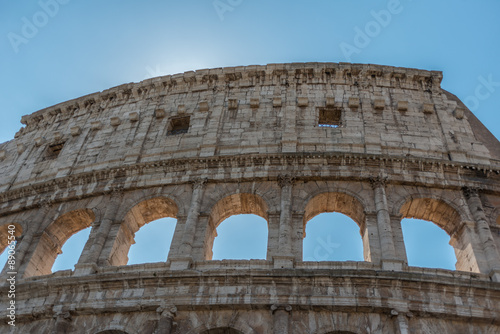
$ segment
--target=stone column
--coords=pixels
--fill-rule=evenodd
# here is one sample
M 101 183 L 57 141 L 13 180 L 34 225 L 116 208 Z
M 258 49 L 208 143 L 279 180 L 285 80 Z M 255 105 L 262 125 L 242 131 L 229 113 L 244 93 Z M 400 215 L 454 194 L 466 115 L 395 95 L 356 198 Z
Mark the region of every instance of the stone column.
M 481 245 L 475 232 L 475 222 L 462 222 L 460 226 L 454 231 L 450 237 L 450 244 L 454 249 L 457 261 L 456 264 L 456 269 L 462 271 L 467 271 L 481 273 L 489 273 L 489 266 L 487 262 Z
M 281 207 L 279 229 L 279 247 L 278 251 L 274 257 L 274 268 L 293 268 L 293 256 L 291 247 L 292 241 L 292 197 L 293 177 L 286 175 L 279 175 L 278 180 L 281 190 Z
M 111 196 L 100 222 L 96 224 L 93 224 L 89 239 L 84 248 L 78 262 L 75 266 L 75 275 L 78 276 L 91 274 L 97 272 L 98 262 L 112 226 L 116 219 L 116 215 L 120 206 L 122 199 L 122 193 L 117 189 L 112 191 Z
M 408 263 L 407 256 L 402 229 L 401 223 L 402 219 L 402 215 L 390 215 L 392 233 L 394 245 L 396 258 L 400 261 L 405 265 Z
M 379 236 L 378 231 L 377 218 L 377 214 L 372 212 L 373 213 L 365 213 L 365 221 L 360 228 L 362 238 L 363 242 L 363 252 L 364 260 L 380 266 L 381 260 L 381 253 Z
M 405 313 L 401 313 L 395 310 L 391 310 L 391 316 L 395 317 L 396 329 L 396 333 L 399 334 L 408 334 L 412 333 L 410 331 L 408 318 L 409 318 L 413 317 L 413 314 L 409 312 Z
M 199 179 L 194 182 L 190 208 L 186 219 L 184 232 L 182 238 L 182 243 L 178 255 L 171 260 L 171 265 L 170 269 L 175 270 L 181 270 L 189 268 L 193 260 L 193 254 L 192 254 L 198 220 L 200 214 L 201 206 L 205 185 L 207 181 L 206 179 Z
M 271 309 L 273 316 L 273 334 L 286 334 L 290 333 L 289 328 L 289 319 L 292 308 L 290 305 L 284 305 L 272 304 Z
M 303 261 L 303 249 L 304 229 L 304 225 L 303 221 L 304 219 L 304 212 L 293 211 L 292 218 L 291 241 L 291 251 L 295 261 Z
M 489 268 L 489 273 L 493 280 L 500 283 L 500 254 L 497 249 L 495 242 L 491 233 L 480 197 L 477 189 L 465 188 L 463 190 L 469 208 L 476 225 L 476 230 L 486 258 Z
M 267 252 L 266 259 L 271 261 L 274 257 L 274 256 L 278 254 L 279 250 L 279 238 L 280 216 L 280 212 L 269 212 L 268 215 L 268 229 L 269 227 L 268 238 Z
M 65 334 L 73 332 L 71 327 L 71 317 L 70 312 L 65 311 L 67 312 L 58 312 L 54 315 L 55 321 L 54 328 L 53 326 L 52 334 Z
M 382 269 L 400 271 L 403 269 L 403 264 L 401 261 L 397 260 L 393 238 L 392 230 L 385 189 L 385 180 L 381 178 L 375 178 L 370 180 L 374 193 L 374 198 L 377 217 L 377 223 L 381 248 L 381 257 Z
M 158 334 L 171 334 L 173 331 L 173 326 L 174 322 L 173 321 L 175 317 L 177 310 L 176 306 L 162 307 L 164 306 L 160 307 L 156 310 L 157 312 L 160 316 L 157 329 L 155 333 Z
M 22 235 L 20 240 L 16 245 L 16 261 L 17 273 L 18 277 L 23 277 L 26 268 L 30 259 L 26 257 L 30 250 L 33 252 L 35 250 L 38 243 L 34 238 L 40 228 L 49 216 L 51 209 L 50 202 L 44 202 L 40 204 L 40 208 L 37 215 L 30 225 L 31 225 L 29 229 L 27 229 L 26 233 Z M 7 266 L 5 266 L 2 272 L 2 276 L 6 272 Z

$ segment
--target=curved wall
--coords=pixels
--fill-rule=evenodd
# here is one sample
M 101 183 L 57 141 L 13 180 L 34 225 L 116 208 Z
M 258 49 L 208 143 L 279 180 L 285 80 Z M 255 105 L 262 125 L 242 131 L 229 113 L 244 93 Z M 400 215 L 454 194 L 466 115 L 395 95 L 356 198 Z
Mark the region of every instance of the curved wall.
M 16 326 L 0 325 L 1 331 L 8 333 L 338 333 L 497 332 L 500 307 L 500 229 L 497 222 L 500 210 L 500 144 L 457 98 L 440 88 L 442 73 L 372 65 L 309 63 L 212 69 L 156 78 L 133 84 L 128 84 L 63 103 L 23 117 L 24 126 L 12 141 L 0 144 L 0 231 L 3 239 L 10 225 L 16 225 Z M 318 213 L 335 211 L 349 215 L 359 226 L 364 249 L 364 262 L 304 262 L 301 254 L 306 223 Z M 211 261 L 217 225 L 230 215 L 252 213 L 268 220 L 267 260 Z M 450 235 L 457 259 L 456 271 L 408 267 L 401 227 L 402 218 L 418 218 L 434 222 Z M 164 216 L 178 219 L 168 259 L 161 263 L 127 266 L 128 250 L 141 226 Z M 50 272 L 64 242 L 75 232 L 92 225 L 91 233 L 74 271 Z M 4 283 L 1 293 L 5 297 L 10 287 Z M 0 306 L 5 310 L 10 300 L 2 299 Z M 12 270 L 7 265 L 2 276 Z

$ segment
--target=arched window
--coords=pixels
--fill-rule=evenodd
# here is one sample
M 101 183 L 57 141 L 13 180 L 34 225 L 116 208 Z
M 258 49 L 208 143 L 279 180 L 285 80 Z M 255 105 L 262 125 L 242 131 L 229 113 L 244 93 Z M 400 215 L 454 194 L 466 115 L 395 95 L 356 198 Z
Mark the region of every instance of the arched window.
M 312 198 L 306 205 L 303 222 L 304 226 L 303 257 L 304 261 L 343 261 L 347 260 L 356 261 L 369 261 L 369 242 L 368 238 L 363 239 L 361 236 L 360 226 L 364 225 L 365 219 L 364 209 L 360 201 L 348 194 L 336 192 L 330 193 L 322 193 Z
M 79 209 L 67 213 L 61 216 L 49 225 L 43 232 L 39 239 L 35 250 L 25 270 L 24 277 L 27 277 L 50 274 L 54 263 L 58 255 L 62 253 L 62 247 L 70 237 L 76 233 L 89 227 L 95 219 L 93 211 L 89 209 Z
M 89 227 L 76 233 L 72 236 L 66 241 L 61 249 L 61 253 L 56 259 L 52 268 L 52 272 L 70 269 L 74 269 L 74 265 L 78 262 L 78 260 L 89 237 L 90 232 L 91 228 Z
M 227 253 L 217 255 L 217 259 L 234 259 L 243 257 L 243 255 L 236 255 L 236 253 L 242 246 L 234 243 L 234 238 L 225 235 L 227 230 L 234 230 L 239 234 L 238 227 L 245 228 L 245 232 L 241 237 L 245 239 L 245 233 L 247 237 L 253 236 L 254 240 L 262 240 L 257 244 L 250 246 L 252 249 L 251 258 L 267 258 L 267 237 L 268 231 L 267 218 L 267 205 L 261 197 L 257 195 L 245 193 L 241 193 L 228 196 L 220 200 L 215 204 L 210 213 L 208 226 L 210 227 L 207 233 L 205 251 L 205 260 L 213 260 L 214 241 L 220 231 L 221 236 L 217 238 L 217 245 L 218 249 L 224 248 L 223 242 L 228 247 Z M 261 220 L 251 216 L 259 216 Z M 223 226 L 219 227 L 223 221 Z M 249 255 L 244 255 L 245 259 Z M 261 241 L 265 239 L 265 243 Z M 262 257 L 262 253 L 266 254 Z
M 268 235 L 268 228 L 266 220 L 256 215 L 243 214 L 232 216 L 224 220 L 217 228 L 217 236 L 214 241 L 213 252 L 213 260 L 232 259 L 266 259 Z
M 408 261 L 408 265 L 413 266 L 421 267 L 438 268 L 454 270 L 455 268 L 456 259 L 453 247 L 449 244 L 450 238 L 446 232 L 434 223 L 428 221 L 415 219 L 403 219 L 401 223 Z
M 153 250 L 141 257 L 133 253 L 134 258 L 133 263 L 158 262 L 165 262 L 167 259 L 167 253 L 156 250 L 155 246 L 170 248 L 170 244 L 172 240 L 172 234 L 171 230 L 175 228 L 175 224 L 178 211 L 178 208 L 174 201 L 165 197 L 156 197 L 141 202 L 128 211 L 119 229 L 109 259 L 110 264 L 116 266 L 128 264 L 131 245 L 137 242 L 139 249 L 142 245 L 146 247 L 153 246 Z M 146 230 L 144 234 L 137 232 L 150 222 L 155 222 Z M 174 218 L 169 220 L 161 220 L 164 218 Z
M 129 259 L 128 264 L 133 264 L 157 262 L 165 262 L 168 256 L 174 233 L 177 221 L 175 218 L 161 218 L 145 225 L 137 231 L 134 238 L 135 242 L 131 247 L 128 255 Z
M 454 250 L 455 256 L 452 255 L 453 251 L 453 247 L 448 245 L 451 235 L 458 231 L 461 225 L 462 219 L 456 209 L 447 203 L 441 200 L 429 198 L 411 198 L 401 207 L 400 212 L 404 218 L 401 225 L 403 232 L 403 236 L 409 265 L 427 267 L 450 269 L 455 269 L 479 272 L 479 268 L 474 255 L 471 251 L 469 244 L 471 240 L 463 240 Z
M 316 216 L 309 221 L 306 226 L 306 231 L 303 246 L 303 255 L 304 261 L 363 261 L 363 243 L 359 231 L 359 227 L 352 219 L 345 215 L 338 213 L 323 213 Z

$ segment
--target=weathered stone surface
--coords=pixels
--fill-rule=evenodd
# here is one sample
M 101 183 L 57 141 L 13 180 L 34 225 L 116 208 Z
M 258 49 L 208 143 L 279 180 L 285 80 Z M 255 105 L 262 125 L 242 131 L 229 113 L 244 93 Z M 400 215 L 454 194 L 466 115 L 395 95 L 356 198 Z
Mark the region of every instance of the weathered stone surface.
M 47 108 L 22 118 L 24 127 L 12 141 L 0 144 L 0 250 L 5 249 L 10 227 L 16 231 L 16 328 L 1 322 L 0 333 L 187 333 L 191 334 L 252 333 L 500 333 L 500 144 L 457 98 L 440 88 L 442 73 L 372 65 L 306 63 L 212 69 L 156 78 L 117 87 Z M 321 212 L 342 212 L 359 225 L 364 251 L 364 262 L 303 262 L 302 243 L 308 221 Z M 251 213 L 268 220 L 267 259 L 212 261 L 212 248 L 218 225 L 230 215 Z M 409 267 L 400 223 L 404 217 L 431 220 L 449 234 L 457 257 L 456 271 Z M 173 240 L 166 262 L 128 265 L 128 252 L 137 231 L 147 223 L 166 216 L 178 219 Z M 52 265 L 68 237 L 88 226 L 93 228 L 74 271 L 51 272 Z M 3 268 L 0 307 L 5 315 L 8 303 L 7 268 Z M 321 124 L 320 113 L 328 109 L 330 117 Z

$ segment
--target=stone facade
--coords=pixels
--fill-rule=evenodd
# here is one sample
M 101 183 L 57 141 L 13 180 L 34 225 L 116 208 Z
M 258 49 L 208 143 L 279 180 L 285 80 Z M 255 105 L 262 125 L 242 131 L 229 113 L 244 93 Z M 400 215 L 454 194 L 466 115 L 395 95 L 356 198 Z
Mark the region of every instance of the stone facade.
M 0 307 L 6 320 L 0 324 L 0 333 L 154 334 L 291 333 L 499 333 L 500 325 L 500 144 L 456 97 L 440 88 L 442 73 L 382 66 L 323 63 L 306 63 L 212 69 L 150 79 L 137 84 L 127 84 L 56 105 L 21 118 L 24 126 L 12 141 L 0 144 L 0 248 L 7 247 L 9 231 L 16 230 L 16 327 L 9 326 L 5 311 L 9 305 L 9 284 L 2 278 Z M 342 212 L 358 223 L 365 253 L 363 262 L 303 262 L 302 245 L 306 223 L 321 212 Z M 260 216 L 268 221 L 267 259 L 211 261 L 216 228 L 228 216 L 248 213 Z M 456 271 L 408 267 L 400 221 L 405 217 L 431 220 L 450 235 L 457 259 Z M 127 266 L 128 252 L 137 231 L 144 225 L 163 216 L 178 219 L 169 255 L 165 262 Z M 73 234 L 91 225 L 90 235 L 74 271 L 50 272 L 64 242 Z M 13 270 L 5 266 L 1 277 Z

